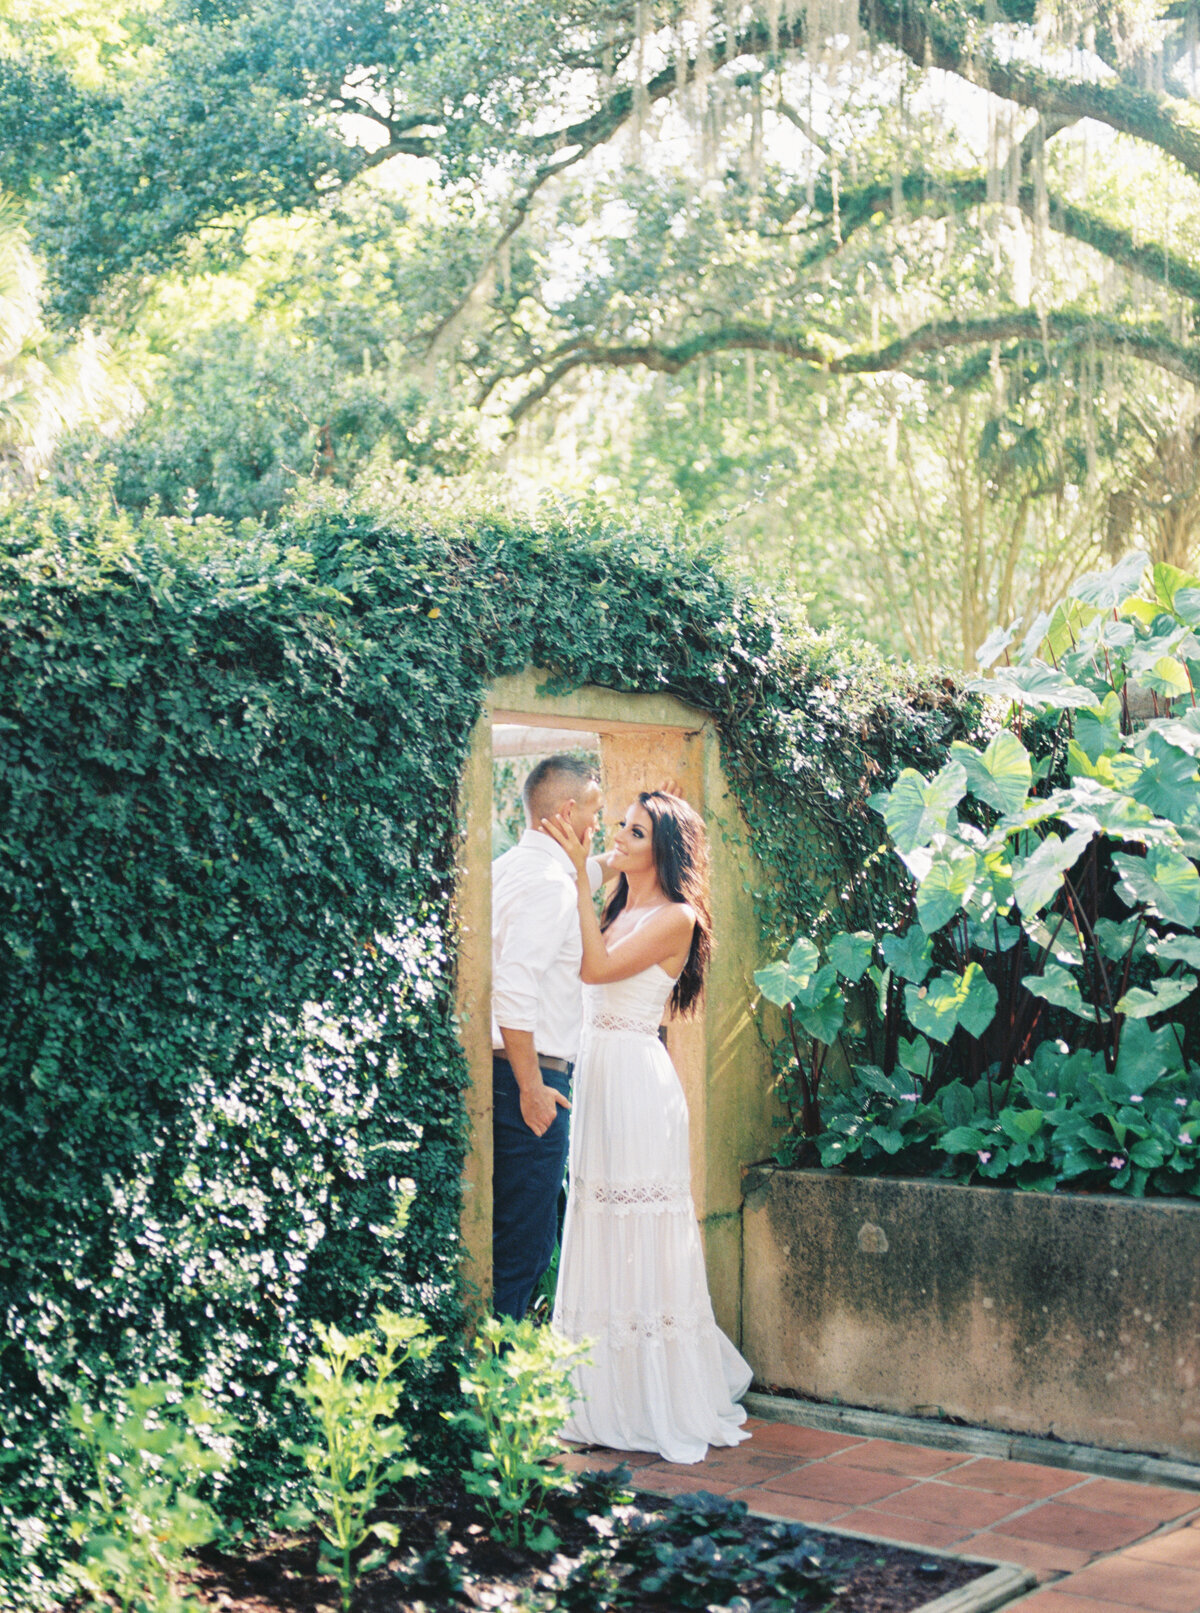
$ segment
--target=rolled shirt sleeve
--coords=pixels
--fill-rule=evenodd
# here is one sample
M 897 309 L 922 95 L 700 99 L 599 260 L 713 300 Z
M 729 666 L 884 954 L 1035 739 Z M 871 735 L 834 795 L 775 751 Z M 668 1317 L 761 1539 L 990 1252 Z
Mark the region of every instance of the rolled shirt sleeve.
M 493 1013 L 498 1026 L 537 1033 L 539 1021 L 539 1006 L 543 977 L 568 948 L 572 927 L 578 924 L 575 893 L 561 878 L 545 877 L 526 883 L 515 894 L 511 912 L 504 914 L 493 962 Z
M 539 1054 L 575 1057 L 582 1013 L 582 990 L 579 976 L 582 948 L 577 907 L 577 882 L 564 851 L 527 831 L 521 842 L 494 865 L 492 955 L 492 1047 L 503 1048 L 500 1027 L 533 1033 Z M 598 859 L 588 859 L 588 887 L 594 892 L 603 882 L 603 869 Z

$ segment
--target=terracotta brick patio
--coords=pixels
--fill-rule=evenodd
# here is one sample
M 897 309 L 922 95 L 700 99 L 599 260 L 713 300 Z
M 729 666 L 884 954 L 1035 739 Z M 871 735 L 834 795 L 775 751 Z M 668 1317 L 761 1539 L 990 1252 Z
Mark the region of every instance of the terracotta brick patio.
M 594 1450 L 572 1452 L 562 1460 L 571 1470 L 610 1467 L 623 1460 L 635 1469 L 638 1487 L 661 1494 L 704 1489 L 743 1500 L 757 1513 L 1022 1565 L 1038 1572 L 1040 1587 L 1007 1605 L 1024 1613 L 1200 1613 L 1200 1492 L 1118 1480 L 1060 1468 L 992 1458 L 751 1418 L 752 1438 L 733 1449 L 714 1450 L 697 1466 L 677 1466 L 648 1455 Z

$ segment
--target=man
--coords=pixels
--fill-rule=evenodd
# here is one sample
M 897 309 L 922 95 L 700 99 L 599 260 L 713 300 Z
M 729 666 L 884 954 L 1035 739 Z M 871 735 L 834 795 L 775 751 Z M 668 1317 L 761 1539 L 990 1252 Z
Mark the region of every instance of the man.
M 544 759 L 529 773 L 522 790 L 527 827 L 517 844 L 493 863 L 493 1308 L 498 1315 L 520 1318 L 553 1257 L 557 1236 L 557 1206 L 566 1164 L 569 1137 L 570 1079 L 582 1022 L 581 951 L 575 875 L 568 856 L 540 826 L 542 820 L 564 813 L 586 845 L 596 829 L 601 801 L 600 783 L 589 768 L 572 756 L 558 754 Z M 594 857 L 587 862 L 593 891 L 603 882 L 603 863 Z

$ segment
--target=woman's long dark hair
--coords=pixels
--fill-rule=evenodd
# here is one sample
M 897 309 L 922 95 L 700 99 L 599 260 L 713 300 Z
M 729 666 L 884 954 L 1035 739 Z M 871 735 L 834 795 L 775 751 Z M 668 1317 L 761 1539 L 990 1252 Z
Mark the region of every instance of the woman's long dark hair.
M 652 821 L 651 846 L 657 878 L 662 890 L 671 901 L 689 904 L 697 916 L 689 954 L 669 1001 L 676 1015 L 693 1014 L 702 999 L 704 978 L 712 950 L 712 925 L 709 901 L 709 854 L 706 832 L 701 818 L 683 799 L 662 791 L 639 792 L 638 801 Z M 625 874 L 620 874 L 603 914 L 601 930 L 607 930 L 627 904 L 628 886 Z

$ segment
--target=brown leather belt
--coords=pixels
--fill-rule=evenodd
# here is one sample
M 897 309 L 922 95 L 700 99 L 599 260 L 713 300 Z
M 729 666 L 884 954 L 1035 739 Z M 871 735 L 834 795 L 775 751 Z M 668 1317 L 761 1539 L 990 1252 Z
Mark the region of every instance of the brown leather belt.
M 562 1057 L 538 1054 L 537 1059 L 540 1068 L 552 1070 L 558 1073 L 570 1074 L 573 1068 L 572 1062 Z M 498 1051 L 493 1051 L 493 1059 L 511 1064 L 506 1055 Z

